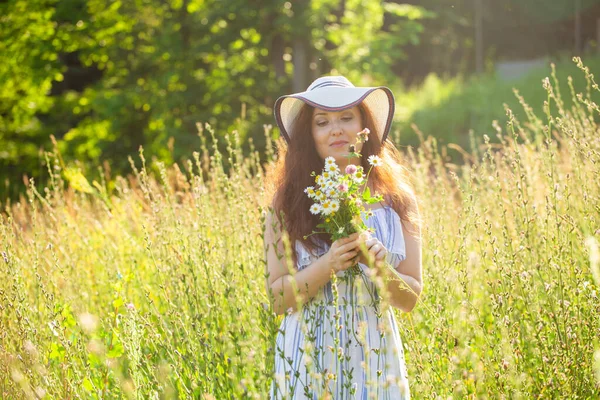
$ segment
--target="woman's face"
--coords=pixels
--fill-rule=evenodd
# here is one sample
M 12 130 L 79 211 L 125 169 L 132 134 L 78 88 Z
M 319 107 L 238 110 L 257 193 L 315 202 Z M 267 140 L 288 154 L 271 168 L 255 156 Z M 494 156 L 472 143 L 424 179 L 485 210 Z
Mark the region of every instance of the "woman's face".
M 313 110 L 312 123 L 312 133 L 317 151 L 319 155 L 323 160 L 327 157 L 334 157 L 340 168 L 344 168 L 349 162 L 357 163 L 357 160 L 350 160 L 344 156 L 348 155 L 350 145 L 356 145 L 356 152 L 360 152 L 362 148 L 362 143 L 356 143 L 357 135 L 363 128 L 359 109 L 356 106 L 339 112 L 326 111 L 316 108 Z

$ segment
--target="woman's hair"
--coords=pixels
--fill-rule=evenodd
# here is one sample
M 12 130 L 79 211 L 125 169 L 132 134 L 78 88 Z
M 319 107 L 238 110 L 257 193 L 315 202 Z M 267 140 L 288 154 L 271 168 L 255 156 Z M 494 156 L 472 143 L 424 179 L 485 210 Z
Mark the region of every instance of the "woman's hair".
M 318 215 L 314 215 L 309 211 L 312 201 L 304 192 L 305 188 L 314 185 L 314 179 L 311 175 L 312 170 L 319 174 L 325 165 L 317 152 L 312 133 L 311 126 L 314 107 L 304 104 L 293 124 L 291 131 L 291 138 L 287 148 L 282 139 L 278 143 L 278 158 L 274 166 L 267 171 L 267 192 L 274 212 L 283 228 L 289 235 L 295 265 L 297 258 L 294 243 L 299 239 L 309 251 L 319 247 L 319 240 L 331 245 L 331 239 L 325 234 L 316 234 L 304 239 L 303 237 L 317 230 L 316 225 L 320 223 Z M 408 170 L 402 165 L 400 153 L 388 139 L 382 144 L 372 117 L 368 109 L 361 103 L 359 107 L 363 126 L 370 129 L 369 140 L 363 144 L 361 164 L 367 172 L 370 166 L 367 160 L 370 155 L 379 155 L 384 163 L 371 171 L 369 179 L 375 193 L 383 195 L 384 201 L 396 211 L 402 220 L 411 222 L 416 228 L 420 225 L 415 211 L 413 191 L 410 184 Z

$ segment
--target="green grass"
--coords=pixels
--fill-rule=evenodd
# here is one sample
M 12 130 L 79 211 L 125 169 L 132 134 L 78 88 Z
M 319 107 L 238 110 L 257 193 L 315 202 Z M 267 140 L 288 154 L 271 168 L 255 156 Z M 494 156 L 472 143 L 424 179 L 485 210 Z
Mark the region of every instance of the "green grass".
M 417 145 L 419 140 L 412 127 L 413 123 L 425 135 L 435 136 L 441 144 L 453 143 L 469 149 L 469 131 L 473 130 L 475 136 L 480 138 L 486 133 L 493 142 L 497 142 L 493 121 L 498 121 L 499 126 L 504 126 L 508 120 L 504 105 L 513 110 L 517 118 L 526 121 L 526 116 L 520 101 L 513 90 L 518 92 L 538 115 L 543 115 L 543 104 L 547 99 L 547 95 L 541 84 L 542 80 L 552 74 L 551 65 L 549 61 L 545 67 L 535 69 L 515 80 L 505 81 L 492 74 L 462 78 L 443 79 L 434 74 L 429 75 L 421 85 L 407 91 L 397 90 L 397 110 L 395 120 L 396 137 L 402 145 Z M 560 93 L 569 93 L 568 81 L 572 76 L 575 86 L 585 90 L 586 80 L 572 60 L 566 59 L 555 62 Z M 584 58 L 585 64 L 593 71 L 600 71 L 600 57 L 593 55 Z M 570 94 L 564 97 L 567 109 L 573 105 Z M 592 91 L 590 95 L 597 103 L 600 99 L 600 95 Z M 553 106 L 552 113 L 556 114 L 558 110 Z
M 182 168 L 153 163 L 154 175 L 141 155 L 131 176 L 110 178 L 86 187 L 69 173 L 70 185 L 63 179 L 65 168 L 57 153 L 50 156 L 51 187 L 39 194 L 32 184 L 25 199 L 5 206 L 0 225 L 0 391 L 2 398 L 265 398 L 271 381 L 274 334 L 282 317 L 270 313 L 265 285 L 262 231 L 263 175 L 256 152 L 244 157 L 232 134 L 233 143 L 225 155 L 205 146 Z M 598 241 L 600 237 L 600 139 L 594 111 L 573 98 L 573 108 L 559 108 L 549 85 L 545 96 L 552 102 L 551 114 L 512 120 L 494 145 L 487 140 L 463 153 L 464 163 L 447 163 L 447 149 L 430 136 L 404 156 L 413 173 L 424 223 L 423 244 L 424 291 L 422 301 L 411 314 L 397 314 L 404 343 L 413 398 L 595 398 L 600 396 L 600 361 L 598 337 L 600 322 Z M 222 165 L 231 166 L 227 175 Z

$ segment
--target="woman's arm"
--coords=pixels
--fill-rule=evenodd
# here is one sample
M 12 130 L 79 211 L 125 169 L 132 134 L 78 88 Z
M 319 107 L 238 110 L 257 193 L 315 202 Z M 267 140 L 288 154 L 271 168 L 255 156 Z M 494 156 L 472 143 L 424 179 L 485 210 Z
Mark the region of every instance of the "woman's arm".
M 294 267 L 288 268 L 279 221 L 270 211 L 266 216 L 264 242 L 265 246 L 267 277 L 266 288 L 276 314 L 283 314 L 290 308 L 294 311 L 298 308 L 292 282 L 294 279 L 298 292 L 300 304 L 304 304 L 314 297 L 319 291 L 330 279 L 333 268 L 330 262 L 329 252 L 305 268 L 296 272 Z
M 419 299 L 423 288 L 422 275 L 422 251 L 420 230 L 408 221 L 402 221 L 402 228 L 405 241 L 406 251 L 406 258 L 397 265 L 395 269 L 397 274 L 387 268 L 376 268 L 377 274 L 382 277 L 389 295 L 389 300 L 391 305 L 405 312 L 412 311 Z M 419 218 L 419 213 L 416 198 L 412 197 L 411 211 Z

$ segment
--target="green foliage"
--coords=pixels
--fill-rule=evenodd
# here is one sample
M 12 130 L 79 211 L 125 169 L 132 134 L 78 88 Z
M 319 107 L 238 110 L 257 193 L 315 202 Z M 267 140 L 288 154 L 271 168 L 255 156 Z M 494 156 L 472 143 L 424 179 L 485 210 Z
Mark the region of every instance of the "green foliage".
M 397 96 L 398 108 L 395 127 L 399 131 L 399 142 L 403 145 L 415 145 L 420 141 L 410 125 L 415 124 L 424 135 L 434 135 L 442 144 L 455 143 L 466 149 L 471 145 L 469 131 L 473 130 L 475 136 L 480 143 L 484 133 L 497 142 L 497 130 L 495 126 L 504 126 L 508 120 L 504 104 L 513 111 L 516 117 L 528 123 L 532 123 L 522 105 L 522 98 L 526 99 L 534 114 L 543 115 L 544 102 L 548 101 L 548 96 L 541 83 L 543 79 L 552 75 L 551 66 L 535 70 L 515 81 L 504 81 L 493 75 L 479 77 L 442 79 L 435 75 L 429 75 L 423 84 Z M 572 78 L 574 87 L 582 87 L 586 85 L 585 79 L 572 60 L 566 60 L 556 65 L 557 90 L 567 94 L 571 93 L 569 83 Z M 584 59 L 585 63 L 592 71 L 600 70 L 600 57 L 590 57 Z M 570 109 L 574 104 L 571 96 L 564 96 L 565 109 Z M 591 99 L 600 100 L 598 93 L 590 92 Z M 557 111 L 556 105 L 551 103 L 552 113 Z
M 325 56 L 335 73 L 340 73 L 358 84 L 373 85 L 377 82 L 386 82 L 391 85 L 397 80 L 392 71 L 395 62 L 404 58 L 402 47 L 409 43 L 416 43 L 423 27 L 418 21 L 423 18 L 433 17 L 433 14 L 418 6 L 372 1 L 346 1 L 342 13 L 335 13 L 333 7 L 339 7 L 338 2 L 329 2 L 329 13 L 323 14 L 322 10 L 327 2 L 313 2 L 312 12 L 316 15 L 322 15 L 326 18 L 321 21 L 316 20 L 312 32 L 312 39 L 315 44 L 315 49 Z M 386 13 L 391 22 L 386 30 L 382 29 Z
M 277 96 L 290 89 L 294 66 L 289 56 L 294 38 L 308 34 L 311 57 L 320 73 L 337 71 L 349 74 L 359 84 L 374 79 L 388 81 L 394 79 L 389 65 L 403 53 L 399 48 L 409 41 L 416 42 L 420 27 L 418 19 L 427 12 L 414 6 L 396 7 L 376 1 L 343 1 L 337 0 L 304 2 L 230 0 L 226 1 L 170 0 L 111 1 L 105 0 L 41 0 L 23 1 L 15 0 L 0 4 L 2 23 L 0 30 L 0 126 L 0 170 L 11 170 L 9 178 L 14 182 L 25 173 L 36 178 L 44 177 L 39 158 L 41 148 L 50 149 L 50 135 L 56 136 L 61 154 L 80 161 L 83 174 L 90 175 L 90 167 L 108 159 L 114 172 L 129 170 L 127 156 L 143 146 L 149 156 L 170 164 L 189 157 L 190 149 L 198 149 L 202 140 L 195 124 L 208 122 L 220 132 L 237 130 L 246 152 L 253 146 L 265 149 L 264 124 L 272 124 L 272 105 Z M 16 193 L 16 185 L 5 187 L 0 188 L 0 196 Z M 391 26 L 384 33 L 383 22 L 388 9 Z M 223 136 L 218 134 L 221 151 L 226 145 Z M 281 61 L 285 67 L 283 71 L 276 69 Z
M 44 124 L 36 117 L 40 113 L 47 113 L 53 108 L 54 100 L 49 94 L 53 81 L 63 80 L 59 59 L 59 53 L 69 40 L 68 32 L 59 31 L 53 19 L 55 1 L 50 0 L 26 1 L 0 2 L 0 141 L 2 145 L 0 151 L 0 171 L 8 171 L 9 167 L 21 166 L 20 171 L 39 172 L 40 161 L 38 155 L 40 145 L 49 140 L 40 135 Z M 9 182 L 0 182 L 5 187 Z M 19 178 L 17 174 L 9 178 Z

